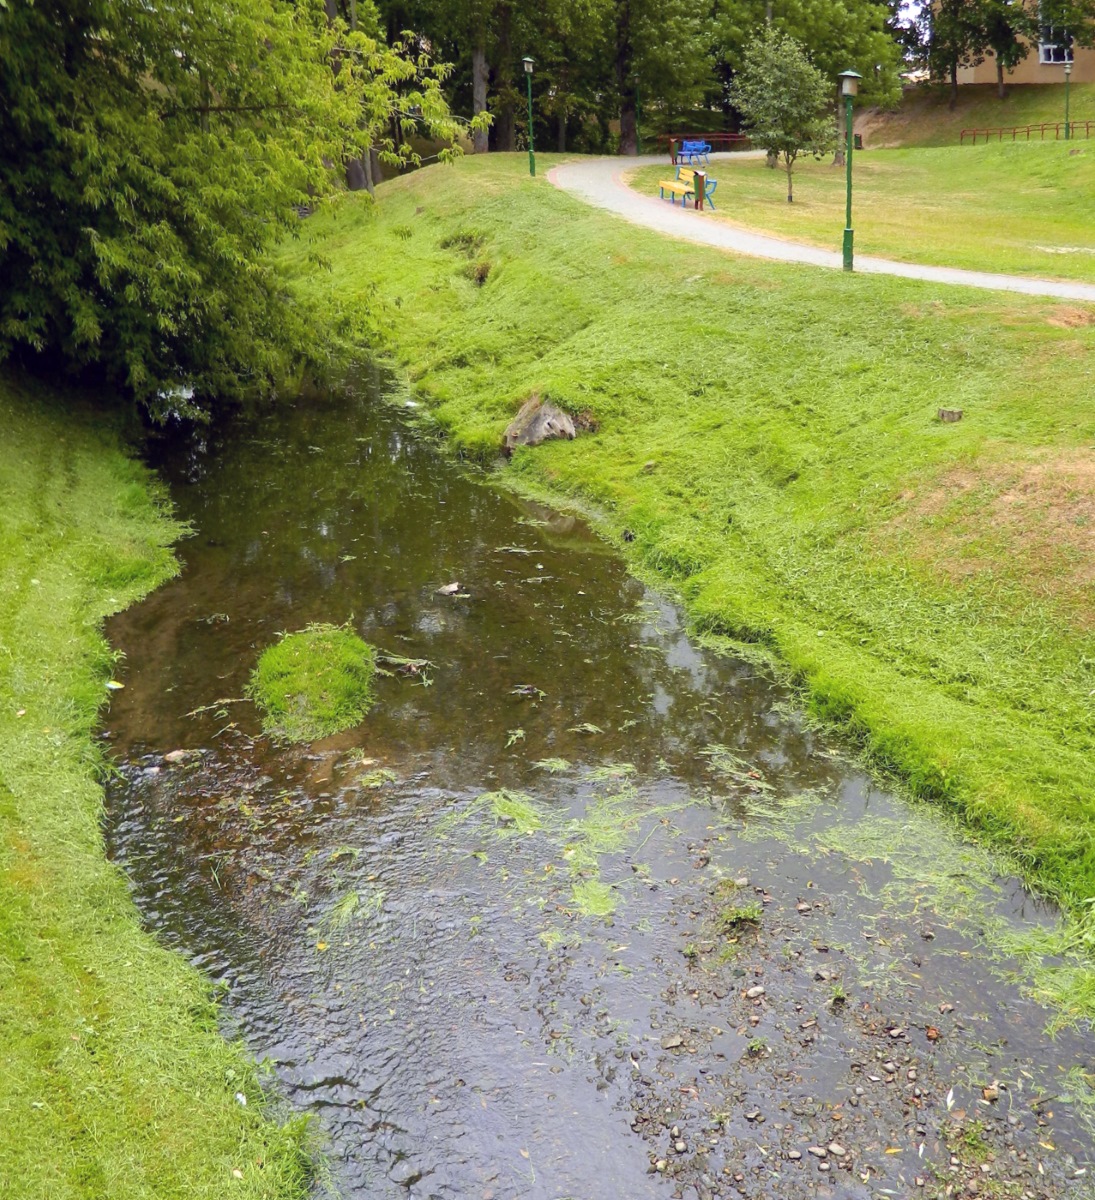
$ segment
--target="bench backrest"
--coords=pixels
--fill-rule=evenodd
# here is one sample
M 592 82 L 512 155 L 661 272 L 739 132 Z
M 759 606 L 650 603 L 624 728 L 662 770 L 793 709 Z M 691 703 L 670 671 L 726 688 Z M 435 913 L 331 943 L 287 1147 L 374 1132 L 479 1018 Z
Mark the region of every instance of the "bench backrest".
M 685 167 L 680 167 L 677 174 L 678 181 L 691 184 L 694 180 L 694 177 L 696 173 L 693 169 Z

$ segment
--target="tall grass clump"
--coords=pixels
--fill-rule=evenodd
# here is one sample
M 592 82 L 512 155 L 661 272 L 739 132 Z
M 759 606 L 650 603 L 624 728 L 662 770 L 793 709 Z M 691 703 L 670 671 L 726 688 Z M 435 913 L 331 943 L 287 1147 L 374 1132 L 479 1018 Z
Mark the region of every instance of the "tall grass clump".
M 265 731 L 273 737 L 293 742 L 311 742 L 359 724 L 374 702 L 373 684 L 377 666 L 375 650 L 345 627 L 314 623 L 300 631 L 287 634 L 263 652 L 249 682 L 248 692 L 263 712 Z

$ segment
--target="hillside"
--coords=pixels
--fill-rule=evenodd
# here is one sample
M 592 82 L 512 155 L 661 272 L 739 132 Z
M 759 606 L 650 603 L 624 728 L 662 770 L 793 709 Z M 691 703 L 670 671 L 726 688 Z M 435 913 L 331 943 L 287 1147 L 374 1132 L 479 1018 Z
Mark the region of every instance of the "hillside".
M 396 356 L 441 425 L 464 450 L 493 461 L 506 424 L 526 397 L 538 392 L 598 425 L 596 434 L 517 453 L 502 477 L 518 487 L 592 506 L 636 566 L 679 590 L 699 626 L 769 652 L 806 687 L 814 713 L 841 724 L 875 762 L 899 770 L 914 791 L 948 805 L 1022 860 L 1029 876 L 1079 911 L 1095 887 L 1095 744 L 1091 738 L 1095 615 L 1084 576 L 1091 553 L 1093 419 L 1082 360 L 1095 344 L 1091 314 L 1056 304 L 878 277 L 855 277 L 722 255 L 625 225 L 529 177 L 522 156 L 492 156 L 416 173 L 384 185 L 377 208 L 360 199 L 308 222 L 303 239 L 283 251 L 293 284 L 312 311 L 324 311 L 353 343 L 380 339 Z M 957 426 L 937 421 L 942 405 L 966 410 Z M 331 270 L 314 271 L 316 253 Z
M 1024 126 L 1037 123 L 1064 121 L 1064 87 L 1051 85 L 1009 85 L 1006 97 L 1000 101 L 994 84 L 960 86 L 958 106 L 953 110 L 949 109 L 950 91 L 946 85 L 922 84 L 907 88 L 898 108 L 892 111 L 868 109 L 857 115 L 855 129 L 863 135 L 865 146 L 876 149 L 889 147 L 944 146 L 959 143 L 962 129 Z M 1070 121 L 1095 120 L 1095 84 L 1071 84 L 1070 89 Z

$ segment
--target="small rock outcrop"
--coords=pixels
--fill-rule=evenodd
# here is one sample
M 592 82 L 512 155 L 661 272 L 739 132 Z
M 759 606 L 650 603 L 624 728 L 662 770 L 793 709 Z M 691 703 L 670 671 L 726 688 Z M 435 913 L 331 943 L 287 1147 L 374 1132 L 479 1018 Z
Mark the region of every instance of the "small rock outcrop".
M 565 438 L 571 441 L 576 435 L 574 422 L 568 414 L 549 402 L 545 402 L 535 393 L 524 403 L 514 419 L 505 431 L 503 448 L 506 454 L 511 454 L 517 446 L 534 446 L 552 438 Z

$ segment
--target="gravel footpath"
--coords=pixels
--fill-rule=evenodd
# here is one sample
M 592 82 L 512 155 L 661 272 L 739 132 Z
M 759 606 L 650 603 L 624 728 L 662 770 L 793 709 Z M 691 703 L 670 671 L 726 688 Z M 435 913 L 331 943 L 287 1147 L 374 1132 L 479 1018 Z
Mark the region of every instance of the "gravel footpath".
M 656 196 L 643 196 L 626 185 L 622 174 L 637 167 L 665 162 L 664 157 L 647 156 L 622 159 L 615 157 L 593 158 L 557 165 L 547 175 L 553 185 L 629 221 L 664 234 L 741 254 L 835 269 L 843 267 L 839 253 L 733 227 L 715 221 L 702 212 L 668 203 Z M 855 270 L 861 273 L 885 274 L 932 282 L 1082 301 L 1095 302 L 1095 285 L 898 262 L 874 257 L 856 255 Z

